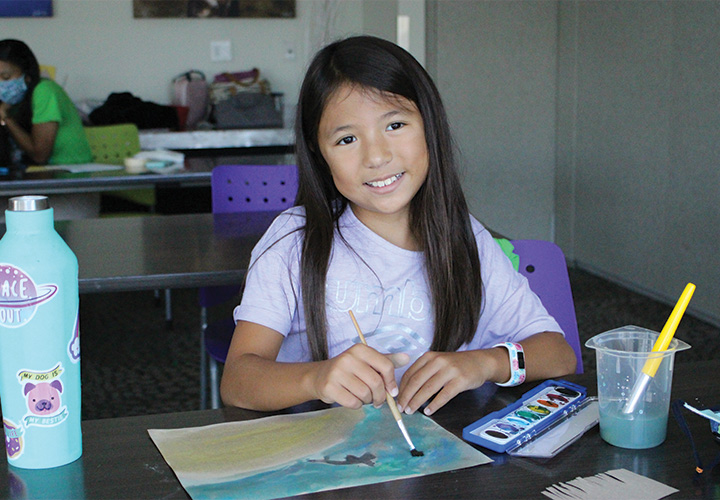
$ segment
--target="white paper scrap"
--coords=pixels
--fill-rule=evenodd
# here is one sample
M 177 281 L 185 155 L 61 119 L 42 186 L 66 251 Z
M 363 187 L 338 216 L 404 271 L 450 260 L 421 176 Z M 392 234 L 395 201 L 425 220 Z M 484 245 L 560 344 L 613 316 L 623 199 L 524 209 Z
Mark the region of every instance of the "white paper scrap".
M 580 499 L 585 500 L 606 500 L 610 498 L 632 498 L 636 500 L 658 500 L 678 491 L 678 490 L 659 482 L 624 469 L 616 469 L 585 478 L 579 477 L 566 483 L 557 483 L 545 489 L 542 494 L 554 500 Z
M 720 412 L 715 412 L 709 409 L 705 409 L 701 410 L 693 407 L 687 403 L 684 403 L 684 407 L 690 410 L 695 413 L 715 422 L 720 423 Z

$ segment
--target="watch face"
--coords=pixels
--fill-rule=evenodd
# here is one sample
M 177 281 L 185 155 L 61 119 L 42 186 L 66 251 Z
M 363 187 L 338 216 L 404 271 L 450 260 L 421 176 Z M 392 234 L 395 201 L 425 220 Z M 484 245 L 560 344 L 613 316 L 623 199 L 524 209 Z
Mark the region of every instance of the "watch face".
M 520 351 L 517 352 L 518 365 L 520 369 L 524 369 L 525 367 L 524 356 L 524 352 Z

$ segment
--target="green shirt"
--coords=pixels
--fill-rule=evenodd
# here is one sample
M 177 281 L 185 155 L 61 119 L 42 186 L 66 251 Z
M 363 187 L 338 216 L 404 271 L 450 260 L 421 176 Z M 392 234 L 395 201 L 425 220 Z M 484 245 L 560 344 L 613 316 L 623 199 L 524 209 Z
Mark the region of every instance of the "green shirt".
M 34 89 L 32 97 L 32 124 L 52 122 L 57 122 L 59 126 L 52 152 L 47 164 L 72 164 L 92 162 L 93 158 L 80 117 L 74 104 L 62 87 L 52 80 L 42 79 Z

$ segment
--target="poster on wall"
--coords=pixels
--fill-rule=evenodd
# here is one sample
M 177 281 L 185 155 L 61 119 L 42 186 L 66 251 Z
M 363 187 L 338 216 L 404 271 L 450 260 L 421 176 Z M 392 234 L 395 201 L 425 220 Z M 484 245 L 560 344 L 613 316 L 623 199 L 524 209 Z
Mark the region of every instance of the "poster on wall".
M 296 0 L 133 0 L 133 14 L 135 18 L 294 18 L 296 14 Z
M 53 15 L 52 6 L 52 0 L 0 0 L 0 17 L 50 17 Z

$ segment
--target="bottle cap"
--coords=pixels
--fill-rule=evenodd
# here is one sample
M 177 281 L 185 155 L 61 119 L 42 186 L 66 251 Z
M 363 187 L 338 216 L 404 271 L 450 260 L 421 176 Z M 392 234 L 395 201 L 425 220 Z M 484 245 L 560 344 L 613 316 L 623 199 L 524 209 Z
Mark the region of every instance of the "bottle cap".
M 46 196 L 38 195 L 28 195 L 24 196 L 14 197 L 9 199 L 9 204 L 8 211 L 24 212 L 45 210 L 49 208 L 48 198 Z

